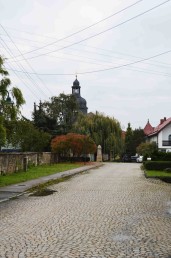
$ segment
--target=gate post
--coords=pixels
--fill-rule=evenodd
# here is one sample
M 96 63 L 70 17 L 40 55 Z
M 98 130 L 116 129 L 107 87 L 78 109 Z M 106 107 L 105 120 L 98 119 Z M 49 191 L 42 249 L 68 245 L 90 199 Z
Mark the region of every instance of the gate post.
M 28 169 L 28 157 L 24 157 L 23 160 L 23 170 L 26 172 Z

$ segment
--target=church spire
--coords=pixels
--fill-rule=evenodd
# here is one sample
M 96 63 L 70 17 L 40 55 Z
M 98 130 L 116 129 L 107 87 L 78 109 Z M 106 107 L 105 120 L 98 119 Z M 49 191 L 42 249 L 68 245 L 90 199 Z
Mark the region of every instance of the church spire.
M 73 81 L 72 92 L 72 96 L 73 94 L 76 98 L 77 104 L 78 102 L 79 109 L 82 113 L 87 114 L 87 104 L 85 99 L 81 97 L 81 93 L 80 91 L 81 87 L 79 81 L 77 80 L 77 76 L 76 74 L 76 78 L 74 82 Z

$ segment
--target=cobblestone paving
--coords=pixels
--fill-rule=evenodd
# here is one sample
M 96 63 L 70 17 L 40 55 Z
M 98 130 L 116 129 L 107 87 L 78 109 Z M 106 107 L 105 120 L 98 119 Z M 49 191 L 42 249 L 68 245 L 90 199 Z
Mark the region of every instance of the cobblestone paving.
M 140 164 L 112 164 L 110 163 L 82 175 L 77 175 L 70 180 L 50 187 L 57 191 L 52 195 L 41 197 L 30 197 L 26 195 L 14 200 L 0 204 L 0 258 L 123 258 L 127 257 L 166 258 L 171 257 L 171 185 L 157 180 L 145 179 L 140 170 Z

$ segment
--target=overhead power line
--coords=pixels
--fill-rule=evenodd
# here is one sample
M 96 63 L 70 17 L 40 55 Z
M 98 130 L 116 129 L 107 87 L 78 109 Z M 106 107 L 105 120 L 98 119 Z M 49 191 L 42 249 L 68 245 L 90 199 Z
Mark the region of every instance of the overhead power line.
M 67 48 L 80 43 L 86 41 L 90 39 L 98 36 L 109 31 L 125 24 L 126 24 L 126 23 L 138 18 L 139 17 L 154 10 L 167 3 L 171 1 L 171 0 L 167 0 L 141 13 L 126 20 L 120 23 L 105 30 L 93 35 L 81 40 L 68 45 L 58 49 L 44 53 L 40 54 L 39 55 L 28 58 L 27 57 L 27 61 L 28 59 L 32 59 L 42 56 L 47 55 L 51 53 L 59 51 Z M 24 55 L 25 55 L 29 53 L 30 53 L 30 51 L 23 54 Z M 16 58 L 20 56 L 22 55 L 17 55 L 19 56 L 16 56 Z M 20 62 L 22 60 L 21 58 Z
M 101 53 L 88 50 L 82 49 L 81 52 L 85 52 L 93 54 L 95 54 L 107 57 L 114 57 L 120 60 L 120 59 L 124 60 L 122 59 L 124 58 L 119 58 L 114 55 L 115 54 L 123 56 L 126 56 L 139 59 L 143 57 L 127 54 L 129 53 L 122 53 L 120 52 L 102 48 L 83 44 L 79 44 L 85 46 L 87 46 L 86 47 L 95 49 L 100 50 L 107 52 L 110 52 L 110 55 L 108 54 Z M 164 67 L 169 66 L 170 68 L 171 64 L 169 63 L 162 62 L 156 61 L 151 62 L 153 63 L 147 63 L 147 64 L 155 66 L 160 66 Z M 87 57 L 87 55 L 85 56 L 80 56 L 80 54 L 78 55 L 69 53 L 65 53 L 63 52 L 64 56 L 65 55 L 87 58 L 85 59 L 90 59 L 98 61 L 103 61 L 98 59 L 92 58 Z M 75 59 L 65 58 L 57 56 L 54 56 L 50 55 L 50 57 L 61 59 L 64 59 L 76 61 Z M 80 51 L 79 49 L 75 48 L 70 48 L 71 50 Z M 39 41 L 34 41 L 34 42 L 38 43 L 42 43 Z M 23 40 L 31 41 L 33 40 L 25 39 Z M 40 34 L 31 33 L 31 34 L 38 35 Z M 16 37 L 15 38 L 23 39 L 24 38 Z M 84 61 L 76 60 L 82 62 Z M 51 50 L 49 49 L 48 49 L 49 51 Z M 105 62 L 109 62 L 107 61 L 105 61 Z M 45 37 L 47 36 L 42 36 Z M 31 46 L 34 47 L 36 46 Z M 10 61 L 13 62 L 15 61 Z M 0 35 L 2 35 L 1 33 Z M 6 36 L 5 34 L 4 36 Z M 127 57 L 126 59 L 128 59 Z M 18 61 L 20 61 L 19 59 Z
M 109 67 L 111 67 L 111 64 L 118 65 L 119 65 L 118 63 L 100 59 L 92 58 L 85 56 L 76 55 L 72 54 L 68 54 L 75 57 L 80 57 L 84 58 L 84 60 L 70 58 L 64 57 L 54 56 L 50 55 L 50 57 L 51 57 L 64 60 L 68 60 L 74 62 L 78 62 L 91 64 L 92 65 L 96 64 L 97 65 L 104 66 L 104 64 L 108 66 Z M 124 67 L 124 69 L 140 72 L 152 74 L 158 75 L 162 76 L 171 77 L 171 74 L 164 72 L 153 70 L 145 68 L 141 68 L 137 66 L 134 66 L 130 68 Z M 157 66 L 161 67 L 160 66 L 162 65 L 154 64 L 149 62 L 145 62 L 145 64 Z M 85 58 L 90 60 L 97 61 L 99 62 L 86 61 L 85 62 Z M 132 56 L 131 57 L 142 59 L 142 57 Z M 18 73 L 22 73 L 22 71 L 17 71 Z M 107 56 L 109 56 L 108 54 Z M 8 61 L 7 62 L 8 64 Z
M 19 81 L 23 81 L 22 82 L 29 90 L 32 94 L 35 99 L 35 96 L 37 100 L 40 100 L 40 96 L 36 95 L 34 91 L 34 90 L 31 89 L 20 76 L 19 77 L 17 73 L 13 68 L 12 70 L 12 66 L 8 63 L 7 67 L 10 67 L 7 69 L 13 71 L 15 75 L 19 80 Z
M 167 73 L 154 70 L 143 68 L 141 68 L 137 66 L 132 66 L 134 67 L 123 67 L 124 69 L 133 71 L 143 73 L 153 74 L 158 76 L 171 77 L 171 74 Z M 10 68 L 7 69 L 16 73 L 24 73 L 21 71 Z M 104 64 L 93 63 L 89 63 L 92 64 L 102 65 L 101 66 Z
M 77 72 L 77 74 L 86 74 L 102 72 L 112 70 L 121 68 L 133 65 L 139 63 L 155 58 L 166 54 L 171 53 L 171 50 L 170 50 L 163 52 L 146 58 L 145 58 L 132 62 L 116 66 L 108 68 L 95 70 L 83 72 Z M 75 75 L 75 73 L 61 73 L 55 74 L 49 73 L 43 74 L 39 73 L 39 75 L 44 76 L 61 76 L 66 75 L 64 76 L 69 75 Z M 18 71 L 16 70 L 14 71 L 20 72 L 22 71 Z M 33 74 L 35 73 L 31 73 L 29 74 Z
M 84 58 L 84 60 L 76 59 L 65 57 L 54 56 L 50 55 L 50 57 L 51 57 L 64 60 L 68 60 L 74 62 L 89 63 L 87 64 L 95 65 L 93 64 L 104 66 L 104 64 L 108 66 L 109 67 L 111 67 L 111 64 L 118 64 L 118 63 L 105 60 L 101 59 L 91 58 L 86 56 L 82 56 L 73 54 L 66 54 L 76 57 L 80 57 Z M 155 70 L 153 70 L 146 68 L 142 68 L 134 66 L 133 67 L 125 68 L 127 70 L 135 71 L 137 72 L 153 74 L 161 76 L 170 77 L 171 77 L 171 74 L 168 73 Z M 164 65 L 165 67 L 166 65 L 165 63 L 161 63 L 162 65 L 150 63 L 151 62 L 144 62 L 147 64 L 155 66 L 159 66 L 160 67 Z M 97 61 L 99 62 L 85 61 L 85 58 L 90 60 Z M 142 57 L 133 56 L 129 55 L 130 56 L 136 58 L 142 59 Z M 22 73 L 24 72 L 16 70 L 15 71 L 15 72 Z M 11 67 L 11 69 L 9 68 L 8 70 L 14 71 Z M 9 61 L 7 59 L 6 63 L 8 64 Z M 107 56 L 111 57 L 111 55 L 104 55 Z M 155 63 L 159 63 L 161 62 L 157 62 Z M 123 57 L 122 60 L 124 60 Z M 170 65 L 168 64 L 167 64 L 168 66 Z M 92 51 L 91 53 L 93 53 Z M 11 61 L 10 63 L 12 63 Z M 123 53 L 122 54 L 123 56 Z
M 66 55 L 70 55 L 76 57 L 80 57 L 84 58 L 84 60 L 72 59 L 67 57 L 55 56 L 50 55 L 50 57 L 56 58 L 59 59 L 72 61 L 77 62 L 88 63 L 92 65 L 96 64 L 99 65 L 104 66 L 104 64 L 102 63 L 98 63 L 85 61 L 85 58 L 88 59 L 100 62 L 104 62 L 107 64 L 118 64 L 114 62 L 109 62 L 109 61 L 90 57 L 84 56 L 68 53 L 64 54 Z M 84 49 L 81 51 L 86 52 L 95 53 L 106 57 L 111 57 L 111 52 L 113 57 L 114 56 L 113 53 L 118 54 L 123 56 L 124 55 L 138 59 L 142 59 L 142 57 L 128 54 L 118 52 L 102 48 L 92 47 L 94 46 L 87 46 L 91 48 L 105 51 L 110 52 L 110 56 L 109 54 L 103 54 L 96 52 L 89 51 Z M 166 76 L 170 76 L 170 74 L 154 70 L 139 68 L 140 67 L 136 67 L 134 68 L 126 68 L 124 69 L 132 70 L 145 73 L 149 73 L 153 74 Z M 147 64 L 155 66 L 163 67 L 167 66 L 171 66 L 171 64 L 166 63 L 157 61 L 152 61 L 151 63 L 149 62 L 144 62 Z M 78 51 L 78 49 L 72 48 L 71 49 Z M 125 60 L 122 58 L 118 58 L 117 56 L 117 59 L 120 59 Z M 22 73 L 22 71 L 17 71 L 16 69 L 17 72 Z M 37 35 L 36 33 L 35 35 Z M 12 60 L 11 62 L 13 62 Z M 8 63 L 8 60 L 7 61 Z M 110 66 L 111 68 L 111 65 Z
M 35 87 L 36 85 L 36 88 L 40 86 L 37 84 L 36 84 L 35 80 L 31 77 L 30 73 L 28 73 L 22 65 L 15 60 L 15 62 L 19 68 L 24 72 L 22 73 L 25 73 L 27 77 L 31 82 L 34 86 Z M 2 41 L 1 43 L 3 47 L 4 47 L 11 57 L 13 57 L 13 53 L 12 52 L 8 46 L 3 40 L 2 38 L 1 40 Z M 41 92 L 41 87 L 40 90 Z
M 1 24 L 0 25 L 11 41 L 18 51 L 22 56 L 24 59 L 24 60 L 35 74 L 37 77 L 50 93 L 51 94 L 52 94 L 46 86 L 42 80 L 37 74 L 30 64 L 28 60 L 27 62 L 27 60 L 22 53 L 13 40 L 9 34 Z M 45 95 L 46 97 L 46 95 L 42 89 L 41 90 Z
M 15 76 L 19 78 L 20 82 L 21 80 L 25 86 L 29 89 L 33 96 L 37 98 L 39 101 L 39 96 L 37 95 L 36 94 L 25 82 L 26 81 L 22 80 L 23 79 L 19 77 L 17 73 L 17 70 L 11 68 L 13 67 L 8 63 L 8 66 L 11 67 L 7 69 L 10 70 L 14 72 Z M 5 49 L 10 55 L 10 50 L 8 48 L 5 44 L 1 42 L 1 44 L 4 50 Z M 24 70 L 20 72 L 27 73 L 29 72 L 24 72 Z M 20 69 L 22 69 L 21 65 L 20 67 L 19 65 Z
M 31 53 L 47 47 L 55 44 L 58 42 L 62 41 L 69 38 L 86 30 L 91 28 L 92 27 L 93 27 L 98 24 L 105 21 L 106 20 L 130 8 L 143 1 L 144 0 L 140 0 L 136 2 L 116 12 L 111 15 L 104 18 L 86 27 L 71 34 L 69 34 L 69 35 L 54 41 L 55 42 L 52 42 L 36 49 L 26 52 L 25 54 Z

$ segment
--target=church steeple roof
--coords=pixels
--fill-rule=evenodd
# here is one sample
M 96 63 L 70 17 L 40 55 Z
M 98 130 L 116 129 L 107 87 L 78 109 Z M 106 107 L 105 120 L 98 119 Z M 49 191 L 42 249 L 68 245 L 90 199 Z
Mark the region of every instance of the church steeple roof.
M 78 80 L 77 81 L 77 76 L 76 74 L 76 78 L 74 82 L 73 81 L 73 86 L 79 87 L 80 84 Z
M 77 80 L 77 76 L 76 74 L 76 78 L 74 82 L 73 81 L 72 92 L 72 96 L 73 94 L 76 98 L 77 104 L 78 102 L 79 110 L 85 114 L 87 114 L 87 104 L 85 99 L 81 97 L 81 87 L 79 81 Z

